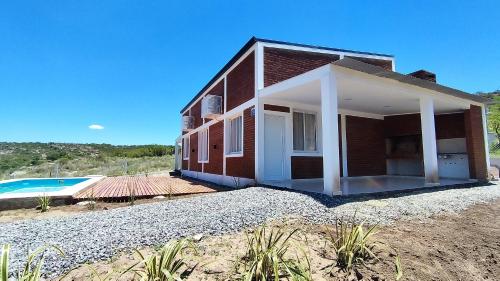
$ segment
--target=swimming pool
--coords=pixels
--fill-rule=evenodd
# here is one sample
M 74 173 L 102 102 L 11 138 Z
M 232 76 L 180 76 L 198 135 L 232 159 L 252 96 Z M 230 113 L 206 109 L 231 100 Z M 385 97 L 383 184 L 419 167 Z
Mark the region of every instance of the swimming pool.
M 5 182 L 0 184 L 0 194 L 23 193 L 46 193 L 61 191 L 69 187 L 77 185 L 86 181 L 91 178 L 52 178 L 48 179 L 44 178 L 45 179 L 23 179 Z

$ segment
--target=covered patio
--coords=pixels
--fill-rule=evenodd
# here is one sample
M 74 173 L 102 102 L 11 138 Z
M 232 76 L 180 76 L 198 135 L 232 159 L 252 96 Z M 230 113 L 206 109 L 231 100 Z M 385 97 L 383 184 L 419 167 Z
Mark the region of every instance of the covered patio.
M 257 126 L 256 156 L 257 160 L 256 181 L 264 184 L 335 195 L 343 195 L 413 189 L 424 187 L 453 185 L 487 180 L 489 167 L 486 140 L 484 99 L 425 80 L 401 74 L 351 59 L 344 58 L 338 61 L 259 90 L 259 100 L 256 112 Z

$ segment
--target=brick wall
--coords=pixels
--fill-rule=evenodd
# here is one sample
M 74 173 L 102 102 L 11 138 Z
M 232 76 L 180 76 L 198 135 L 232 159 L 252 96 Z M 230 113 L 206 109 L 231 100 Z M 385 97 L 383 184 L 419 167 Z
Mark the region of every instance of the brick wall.
M 192 171 L 202 171 L 202 167 L 201 163 L 198 163 L 198 133 L 194 133 L 190 135 L 190 153 L 189 170 Z
M 339 59 L 339 55 L 324 54 L 307 52 L 265 47 L 264 50 L 264 86 L 268 86 L 293 77 L 314 69 L 335 61 Z
M 255 178 L 255 118 L 251 114 L 251 108 L 249 108 L 244 110 L 243 123 L 244 130 L 243 135 L 244 140 L 243 149 L 243 157 L 230 157 L 226 158 L 226 175 L 231 176 L 241 177 L 253 179 Z
M 420 114 L 407 114 L 401 115 L 386 116 L 384 119 L 384 129 L 386 137 L 417 135 L 421 135 L 421 123 Z M 460 138 L 465 138 L 464 121 L 464 113 L 456 113 L 454 114 L 445 114 L 435 115 L 436 139 Z
M 203 124 L 203 121 L 201 117 L 201 100 L 197 102 L 196 102 L 191 109 L 191 116 L 194 117 L 194 128 L 197 128 Z
M 224 136 L 223 127 L 223 120 L 214 124 L 209 127 L 209 162 L 204 164 L 204 172 L 209 173 L 223 175 L 223 156 L 224 152 L 223 141 Z
M 464 113 L 457 113 L 453 114 L 436 115 L 435 118 L 436 138 L 439 139 L 462 138 L 466 137 L 465 136 L 465 126 Z
M 182 168 L 183 170 L 187 170 L 189 169 L 188 165 L 188 163 L 189 165 L 188 160 L 184 160 L 184 152 L 186 148 L 184 146 L 184 140 L 182 143 L 182 148 L 183 154 L 181 155 L 182 159 Z
M 346 120 L 347 126 L 346 130 L 347 140 L 348 169 L 349 176 L 361 176 L 382 175 L 386 175 L 385 147 L 384 124 L 383 120 L 374 119 L 350 116 L 346 116 Z
M 255 56 L 253 51 L 239 64 L 227 75 L 227 79 L 226 83 L 227 89 L 227 109 L 228 111 L 234 108 L 251 99 L 255 96 Z
M 482 109 L 478 106 L 471 105 L 470 109 L 466 111 L 464 116 L 465 126 L 465 131 L 469 162 L 469 167 L 471 178 L 474 178 L 483 181 L 487 180 L 488 176 L 488 172 L 486 164 L 486 157 L 485 148 L 482 119 Z
M 346 56 L 346 57 L 360 61 L 366 63 L 374 65 L 379 66 L 387 70 L 391 70 L 392 72 L 392 61 L 388 60 L 382 60 L 378 59 L 366 58 L 360 57 Z
M 290 108 L 285 106 L 281 106 L 268 104 L 264 104 L 264 110 L 274 111 L 281 112 L 290 113 Z
M 291 156 L 291 167 L 292 179 L 323 178 L 323 157 L 298 156 Z

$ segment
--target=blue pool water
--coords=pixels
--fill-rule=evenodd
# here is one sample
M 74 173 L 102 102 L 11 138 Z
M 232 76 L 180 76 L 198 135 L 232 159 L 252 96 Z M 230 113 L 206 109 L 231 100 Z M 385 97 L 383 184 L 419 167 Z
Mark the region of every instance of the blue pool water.
M 59 191 L 87 180 L 90 178 L 55 178 L 53 179 L 31 179 L 12 181 L 13 182 L 0 183 L 0 194 L 7 193 L 15 193 L 38 192 L 50 192 Z

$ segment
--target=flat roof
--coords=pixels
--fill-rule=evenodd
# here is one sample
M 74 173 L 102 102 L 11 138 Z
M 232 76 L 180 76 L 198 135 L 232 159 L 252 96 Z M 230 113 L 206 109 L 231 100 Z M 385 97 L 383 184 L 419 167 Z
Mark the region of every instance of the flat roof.
M 294 43 L 283 41 L 274 40 L 252 37 L 228 62 L 224 65 L 222 69 L 218 71 L 215 75 L 188 103 L 179 113 L 182 113 L 207 90 L 216 80 L 220 78 L 225 71 L 226 71 L 254 45 L 255 43 L 260 42 L 265 43 L 285 45 L 290 46 L 312 48 L 322 50 L 334 51 L 339 52 L 344 52 L 363 55 L 383 56 L 391 59 L 395 56 L 385 54 L 366 52 L 334 48 L 304 44 Z

